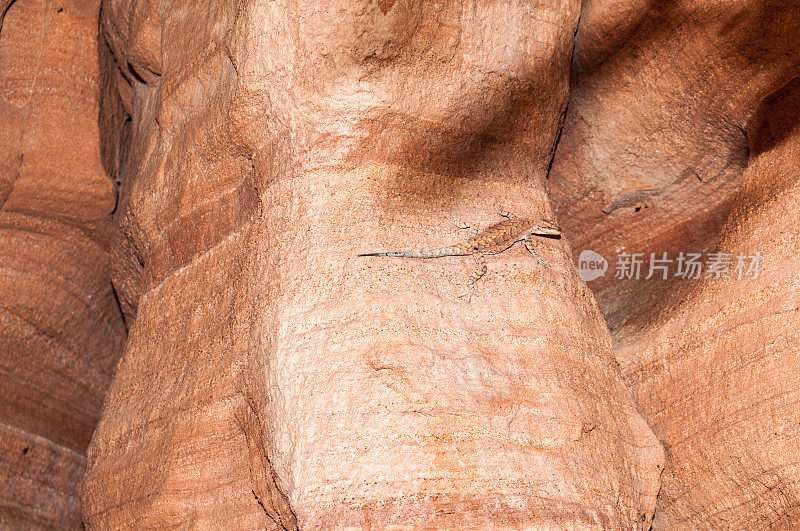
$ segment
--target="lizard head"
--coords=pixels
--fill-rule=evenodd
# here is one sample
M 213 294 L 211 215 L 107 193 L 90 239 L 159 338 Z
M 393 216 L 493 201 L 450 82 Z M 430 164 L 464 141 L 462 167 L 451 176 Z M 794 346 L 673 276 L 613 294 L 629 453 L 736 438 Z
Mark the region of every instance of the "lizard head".
M 544 236 L 559 237 L 561 236 L 561 230 L 558 224 L 552 219 L 545 218 L 540 220 L 531 232 L 533 234 Z

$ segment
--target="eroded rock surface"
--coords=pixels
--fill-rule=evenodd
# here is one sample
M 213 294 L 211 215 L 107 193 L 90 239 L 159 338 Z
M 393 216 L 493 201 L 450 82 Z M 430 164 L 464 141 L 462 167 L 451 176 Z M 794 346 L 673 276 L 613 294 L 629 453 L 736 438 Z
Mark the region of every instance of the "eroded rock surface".
M 798 207 L 800 15 L 787 1 L 680 1 L 448 2 L 346 0 L 167 3 L 145 0 L 110 0 L 104 3 L 97 40 L 98 3 L 0 0 L 0 452 L 0 525 L 74 527 L 107 528 L 176 526 L 311 529 L 339 526 L 527 527 L 632 529 L 793 527 L 798 525 L 797 302 Z M 493 257 L 470 302 L 459 297 L 474 263 L 468 257 L 416 260 L 355 257 L 361 252 L 438 247 L 470 236 L 455 220 L 483 227 L 498 220 L 498 206 L 520 215 L 556 215 L 566 231 L 564 239 L 535 239 L 542 266 L 519 244 Z M 630 252 L 675 254 L 699 251 L 763 257 L 758 276 L 620 282 L 613 278 L 617 248 Z M 586 248 L 611 259 L 606 276 L 586 287 L 572 262 Z M 125 333 L 120 308 L 131 333 L 96 431 L 89 442 Z M 76 494 L 88 444 L 80 508 Z
M 689 528 L 740 529 L 765 528 L 796 528 L 800 523 L 798 457 L 800 453 L 800 413 L 796 406 L 800 385 L 800 337 L 797 326 L 800 279 L 798 275 L 800 200 L 797 171 L 800 166 L 800 128 L 796 119 L 800 110 L 800 83 L 794 82 L 769 101 L 764 114 L 754 128 L 751 161 L 717 249 L 736 262 L 738 256 L 764 255 L 757 276 L 732 274 L 727 278 L 711 278 L 687 287 L 649 331 L 624 337 L 619 354 L 626 375 L 632 383 L 642 410 L 668 450 L 669 459 L 654 528 L 659 529 Z
M 573 269 L 568 240 L 541 240 L 535 245 L 549 266 L 541 268 L 520 245 L 494 258 L 471 303 L 458 299 L 473 263 L 460 257 L 432 261 L 356 259 L 356 253 L 380 249 L 434 246 L 465 237 L 452 218 L 484 225 L 497 220 L 497 205 L 524 216 L 550 213 L 544 182 L 567 97 L 571 53 L 580 4 L 331 1 L 180 4 L 109 1 L 101 22 L 119 72 L 118 102 L 105 110 L 107 123 L 124 123 L 125 111 L 131 115 L 131 141 L 117 218 L 124 236 L 115 245 L 115 284 L 131 324 L 130 340 L 89 453 L 82 508 L 88 527 L 228 522 L 245 527 L 328 528 L 335 525 L 548 526 L 631 528 L 651 520 L 662 466 L 662 449 L 635 409 L 612 360 L 610 336 L 592 296 Z
M 586 0 L 578 35 L 569 108 L 549 181 L 554 207 L 577 254 L 589 248 L 610 259 L 608 274 L 590 283 L 614 332 L 617 356 L 643 413 L 667 449 L 667 464 L 654 523 L 655 529 L 748 529 L 797 527 L 798 420 L 793 405 L 797 379 L 797 200 L 794 186 L 797 170 L 797 83 L 800 30 L 797 5 L 790 2 L 600 2 Z M 714 252 L 728 260 L 727 276 L 719 279 L 705 268 L 697 280 L 675 278 L 680 253 L 702 252 L 704 268 Z M 644 256 L 639 281 L 613 279 L 618 249 Z M 650 253 L 671 258 L 669 280 L 659 281 L 660 271 L 647 280 Z M 765 257 L 757 280 L 746 271 L 757 252 Z M 737 271 L 739 256 L 746 261 L 744 271 Z
M 613 331 L 628 324 L 648 326 L 663 307 L 661 294 L 677 288 L 672 277 L 660 282 L 658 274 L 648 280 L 646 265 L 639 281 L 614 279 L 619 253 L 643 253 L 647 265 L 650 254 L 675 258 L 680 253 L 713 251 L 748 161 L 748 141 L 745 129 L 765 100 L 796 76 L 800 65 L 800 12 L 793 2 L 754 0 L 639 2 L 585 0 L 575 53 L 569 108 L 548 184 L 555 209 L 577 256 L 584 250 L 593 250 L 610 261 L 606 276 L 590 282 Z
M 97 421 L 111 376 L 125 339 L 125 330 L 110 282 L 111 211 L 114 205 L 114 186 L 102 167 L 99 150 L 98 107 L 97 21 L 99 2 L 51 2 L 24 0 L 12 4 L 0 2 L 0 121 L 0 457 L 0 526 L 4 528 L 27 529 L 39 527 L 76 528 L 81 524 L 78 485 L 85 468 L 85 452 Z

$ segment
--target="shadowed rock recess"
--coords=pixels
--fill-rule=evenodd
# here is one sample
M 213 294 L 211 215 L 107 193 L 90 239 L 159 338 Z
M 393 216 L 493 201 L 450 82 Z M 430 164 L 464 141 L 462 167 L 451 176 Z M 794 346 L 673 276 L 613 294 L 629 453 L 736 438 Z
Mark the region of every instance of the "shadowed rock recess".
M 800 334 L 798 326 L 800 191 L 800 7 L 789 1 L 635 0 L 490 1 L 354 0 L 288 1 L 0 0 L 0 519 L 1 528 L 128 528 L 321 529 L 337 528 L 756 529 L 800 527 Z M 501 208 L 522 217 L 556 217 L 564 232 L 562 238 L 532 238 L 533 257 L 521 242 L 492 256 L 471 297 L 461 297 L 476 263 L 470 256 L 421 259 L 356 256 L 376 251 L 438 248 L 464 239 L 501 218 Z

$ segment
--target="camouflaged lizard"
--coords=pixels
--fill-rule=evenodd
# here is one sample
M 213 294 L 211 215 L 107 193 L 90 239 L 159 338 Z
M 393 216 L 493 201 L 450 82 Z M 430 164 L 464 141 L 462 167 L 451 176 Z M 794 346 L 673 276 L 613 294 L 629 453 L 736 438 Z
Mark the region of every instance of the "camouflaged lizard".
M 449 256 L 463 256 L 474 255 L 476 259 L 476 268 L 468 280 L 469 292 L 460 297 L 469 295 L 470 299 L 475 290 L 475 284 L 487 271 L 485 259 L 486 255 L 501 253 L 519 241 L 524 241 L 526 248 L 539 262 L 543 262 L 534 251 L 531 240 L 533 236 L 560 237 L 561 231 L 557 223 L 550 219 L 517 218 L 505 212 L 501 212 L 507 219 L 494 224 L 464 242 L 451 246 L 428 250 L 410 251 L 391 251 L 359 254 L 358 257 L 371 256 L 419 258 L 425 259 Z M 458 225 L 464 229 L 469 226 Z

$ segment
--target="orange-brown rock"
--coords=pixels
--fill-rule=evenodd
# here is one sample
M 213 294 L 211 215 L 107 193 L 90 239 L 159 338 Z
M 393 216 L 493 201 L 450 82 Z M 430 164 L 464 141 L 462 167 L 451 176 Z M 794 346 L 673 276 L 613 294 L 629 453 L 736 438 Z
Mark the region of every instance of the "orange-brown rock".
M 655 529 L 747 529 L 797 526 L 796 479 L 798 420 L 791 405 L 796 381 L 796 269 L 797 201 L 791 186 L 797 151 L 797 75 L 800 62 L 800 10 L 791 2 L 585 2 L 578 36 L 569 107 L 549 180 L 554 206 L 577 255 L 589 248 L 610 259 L 608 274 L 590 283 L 615 334 L 616 353 L 641 409 L 665 447 L 668 459 L 654 525 Z M 674 278 L 677 255 L 697 251 L 729 258 L 732 278 L 716 279 L 705 269 L 700 280 Z M 639 281 L 614 278 L 618 250 L 643 253 L 644 263 Z M 673 259 L 669 280 L 646 279 L 651 252 Z M 735 269 L 739 257 L 749 261 L 757 252 L 765 256 L 761 277 L 739 279 Z
M 767 98 L 797 75 L 800 64 L 800 9 L 792 2 L 768 0 L 685 0 L 665 2 L 643 1 L 631 2 L 584 0 L 581 25 L 577 40 L 569 107 L 548 183 L 554 208 L 577 255 L 588 248 L 609 260 L 608 274 L 590 283 L 613 330 L 629 322 L 647 325 L 662 307 L 660 294 L 675 288 L 673 281 L 644 280 L 646 269 L 640 281 L 614 279 L 618 252 L 676 256 L 680 252 L 713 251 L 748 159 L 747 126 Z
M 567 240 L 535 242 L 549 266 L 541 267 L 520 246 L 494 258 L 471 303 L 458 299 L 472 262 L 458 257 L 425 262 L 355 258 L 357 253 L 384 247 L 422 247 L 464 237 L 452 217 L 484 225 L 496 220 L 496 205 L 533 216 L 551 212 L 543 184 L 568 94 L 569 67 L 580 4 L 371 2 L 354 1 L 172 4 L 158 8 L 119 0 L 107 2 L 101 23 L 120 73 L 118 102 L 105 110 L 107 123 L 124 123 L 122 108 L 131 110 L 131 140 L 117 217 L 124 236 L 115 245 L 115 285 L 131 322 L 130 339 L 91 446 L 82 500 L 87 527 L 229 524 L 233 526 L 312 529 L 336 526 L 545 526 L 632 528 L 652 519 L 663 451 L 636 411 L 612 360 L 610 336 L 591 294 L 576 275 Z
M 796 409 L 800 346 L 797 322 L 800 135 L 800 8 L 785 0 L 423 2 L 419 0 L 209 1 L 98 0 L 0 0 L 0 528 L 107 528 L 161 527 L 315 529 L 342 527 L 625 529 L 757 529 L 798 527 L 800 419 Z M 535 238 L 542 265 L 519 244 L 488 258 L 488 270 L 470 299 L 461 297 L 475 262 L 469 256 L 427 260 L 356 256 L 363 252 L 440 247 L 470 237 L 459 221 L 481 228 L 498 220 L 498 207 L 526 216 L 556 216 L 565 230 L 562 239 Z M 697 280 L 646 278 L 650 252 L 675 256 L 696 251 L 729 260 L 725 275 L 705 270 Z M 607 274 L 584 284 L 574 262 L 587 249 L 609 259 Z M 622 250 L 644 257 L 638 280 L 614 278 Z M 755 257 L 762 261 L 748 271 L 734 268 Z
M 100 414 L 103 399 L 125 339 L 125 331 L 109 277 L 110 213 L 114 205 L 114 186 L 102 167 L 99 148 L 98 103 L 97 21 L 99 2 L 51 2 L 24 0 L 12 4 L 0 2 L 0 176 L 0 525 L 3 529 L 76 528 L 81 524 L 78 485 L 85 468 L 85 452 Z
M 800 336 L 798 332 L 798 302 L 800 294 L 797 259 L 800 254 L 800 189 L 796 175 L 800 162 L 800 84 L 796 81 L 771 99 L 753 129 L 751 160 L 717 248 L 732 260 L 731 275 L 717 279 L 713 276 L 686 287 L 648 330 L 622 338 L 619 356 L 626 375 L 631 381 L 642 410 L 667 449 L 669 458 L 654 528 L 764 529 L 769 528 L 792 529 L 800 525 L 799 504 L 800 411 L 796 406 L 800 393 Z M 763 256 L 760 267 L 735 274 L 735 263 L 741 255 L 749 268 L 753 256 Z

